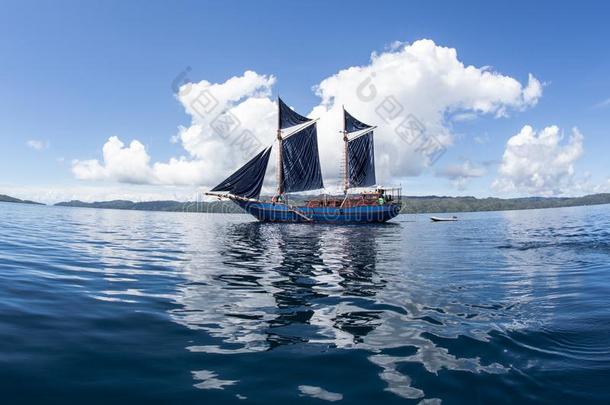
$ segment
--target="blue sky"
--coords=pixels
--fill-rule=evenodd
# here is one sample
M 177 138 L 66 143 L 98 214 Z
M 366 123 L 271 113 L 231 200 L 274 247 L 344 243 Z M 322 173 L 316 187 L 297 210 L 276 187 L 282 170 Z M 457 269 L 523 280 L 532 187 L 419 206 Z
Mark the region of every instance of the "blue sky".
M 561 195 L 603 191 L 610 175 L 606 156 L 609 149 L 610 97 L 609 6 L 598 2 L 509 2 L 493 5 L 488 2 L 349 2 L 260 2 L 48 1 L 3 1 L 0 16 L 0 145 L 0 192 L 49 200 L 79 194 L 73 190 L 115 187 L 146 199 L 151 186 L 159 196 L 167 189 L 161 185 L 147 186 L 127 184 L 120 179 L 78 180 L 72 169 L 73 160 L 101 159 L 103 146 L 110 136 L 118 136 L 126 145 L 135 138 L 144 145 L 153 163 L 188 154 L 181 143 L 169 142 L 181 126 L 189 127 L 192 119 L 175 96 L 171 81 L 189 66 L 189 80 L 221 83 L 248 70 L 275 77 L 271 97 L 279 92 L 296 110 L 307 113 L 321 101 L 311 88 L 343 69 L 369 64 L 372 52 L 385 52 L 394 41 L 409 44 L 421 39 L 432 39 L 436 45 L 456 49 L 458 60 L 466 65 L 485 66 L 526 86 L 529 73 L 545 85 L 535 106 L 512 109 L 505 118 L 492 114 L 478 114 L 473 119 L 445 123 L 452 135 L 451 145 L 441 159 L 418 174 L 398 178 L 409 194 L 477 195 L 532 195 L 539 189 L 519 185 L 508 191 L 493 186 L 509 139 L 529 124 L 536 132 L 555 124 L 564 135 L 561 145 L 568 145 L 573 126 L 582 134 L 582 152 L 570 162 L 574 169 L 573 180 L 556 189 Z M 457 182 L 450 169 L 467 162 L 479 169 Z M 45 190 L 72 190 L 44 197 Z M 181 192 L 196 190 L 198 185 L 182 185 Z

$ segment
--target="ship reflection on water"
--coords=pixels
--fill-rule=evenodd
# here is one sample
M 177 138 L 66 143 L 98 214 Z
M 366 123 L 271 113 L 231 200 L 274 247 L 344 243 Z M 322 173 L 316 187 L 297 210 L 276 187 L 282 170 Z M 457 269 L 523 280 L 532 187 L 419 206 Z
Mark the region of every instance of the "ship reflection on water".
M 405 398 L 422 398 L 425 392 L 411 386 L 410 378 L 397 370 L 402 362 L 421 364 L 429 373 L 436 373 L 441 369 L 494 373 L 503 372 L 506 368 L 496 363 L 481 365 L 478 358 L 457 358 L 432 340 L 430 333 L 445 335 L 452 330 L 449 324 L 446 329 L 442 317 L 467 319 L 468 311 L 456 314 L 449 308 L 445 309 L 411 301 L 421 295 L 422 281 L 404 280 L 404 252 L 395 247 L 404 245 L 401 224 L 339 227 L 319 225 L 275 224 L 249 222 L 216 228 L 215 245 L 217 250 L 191 262 L 184 272 L 187 282 L 181 285 L 177 300 L 182 307 L 172 312 L 174 320 L 192 329 L 202 330 L 214 338 L 215 344 L 193 345 L 187 348 L 192 352 L 224 355 L 263 352 L 290 345 L 301 345 L 299 350 L 358 349 L 367 350 L 369 361 L 379 369 L 378 375 L 388 391 Z M 472 322 L 472 335 L 485 341 L 487 334 L 478 322 Z M 402 348 L 400 356 L 385 352 L 394 348 Z
M 379 311 L 359 307 L 362 300 L 371 300 L 386 283 L 376 271 L 378 234 L 395 235 L 396 226 L 386 225 L 362 227 L 357 226 L 344 228 L 300 225 L 279 225 L 254 222 L 233 225 L 217 234 L 217 257 L 220 263 L 210 263 L 199 271 L 188 271 L 189 282 L 184 285 L 180 301 L 184 308 L 173 313 L 178 320 L 193 328 L 202 328 L 223 341 L 217 348 L 205 348 L 222 352 L 268 350 L 280 345 L 303 342 L 326 343 L 341 347 L 357 344 L 380 323 Z

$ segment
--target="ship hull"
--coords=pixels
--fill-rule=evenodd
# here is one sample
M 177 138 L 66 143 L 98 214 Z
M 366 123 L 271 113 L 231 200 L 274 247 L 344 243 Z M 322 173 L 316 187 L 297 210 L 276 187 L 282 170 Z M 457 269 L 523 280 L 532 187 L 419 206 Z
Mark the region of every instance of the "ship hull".
M 355 224 L 378 223 L 386 222 L 399 214 L 400 210 L 400 204 L 392 204 L 357 206 L 344 208 L 326 207 L 298 207 L 288 206 L 282 203 L 277 203 L 254 201 L 246 201 L 234 200 L 235 203 L 260 221 L 265 222 L 287 222 L 341 224 Z

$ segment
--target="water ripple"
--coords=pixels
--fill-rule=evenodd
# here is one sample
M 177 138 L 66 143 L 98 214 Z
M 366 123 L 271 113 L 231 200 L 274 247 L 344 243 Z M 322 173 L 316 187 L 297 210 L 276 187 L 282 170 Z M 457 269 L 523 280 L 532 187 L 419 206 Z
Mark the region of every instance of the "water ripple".
M 400 216 L 395 223 L 377 226 L 346 226 L 259 224 L 242 215 L 203 215 L 0 205 L 0 336 L 1 388 L 14 393 L 24 380 L 40 388 L 25 397 L 38 400 L 51 391 L 68 400 L 80 394 L 106 392 L 119 398 L 128 389 L 136 399 L 235 401 L 369 400 L 395 402 L 407 399 L 429 403 L 463 400 L 494 402 L 519 401 L 602 401 L 607 399 L 604 380 L 610 370 L 609 257 L 610 216 L 606 207 L 557 209 L 522 212 L 464 214 L 457 223 L 433 224 L 418 216 Z

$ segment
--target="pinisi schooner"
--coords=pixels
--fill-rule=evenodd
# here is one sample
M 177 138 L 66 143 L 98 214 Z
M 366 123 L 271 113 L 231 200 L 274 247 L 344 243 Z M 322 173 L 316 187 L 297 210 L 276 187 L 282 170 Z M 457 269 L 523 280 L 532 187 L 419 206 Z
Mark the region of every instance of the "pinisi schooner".
M 276 194 L 268 201 L 261 200 L 260 195 L 268 163 L 273 145 L 264 149 L 234 173 L 206 194 L 230 199 L 259 220 L 267 222 L 353 223 L 366 223 L 385 222 L 398 215 L 401 207 L 400 188 L 388 189 L 378 187 L 371 191 L 351 195 L 348 191 L 352 188 L 374 187 L 376 183 L 373 133 L 376 127 L 365 124 L 355 118 L 343 108 L 343 136 L 344 146 L 342 167 L 344 196 L 331 196 L 323 195 L 308 200 L 298 206 L 290 204 L 288 194 L 324 188 L 317 141 L 317 131 L 316 120 L 305 117 L 293 111 L 278 97 L 278 118 L 277 141 L 278 157 Z

